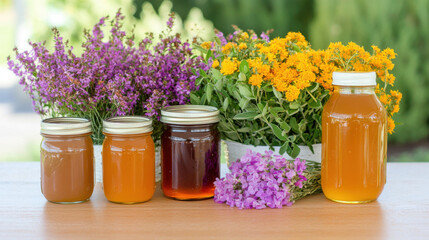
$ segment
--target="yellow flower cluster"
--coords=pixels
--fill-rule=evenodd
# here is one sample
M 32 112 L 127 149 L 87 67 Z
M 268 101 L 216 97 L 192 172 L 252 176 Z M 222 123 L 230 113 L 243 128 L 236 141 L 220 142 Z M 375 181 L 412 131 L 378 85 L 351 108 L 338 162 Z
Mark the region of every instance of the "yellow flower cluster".
M 389 115 L 388 122 L 388 132 L 393 133 L 395 126 L 394 120 L 391 118 L 395 113 L 399 112 L 399 105 L 403 95 L 400 92 L 391 90 L 389 94 L 386 87 L 394 85 L 395 79 L 394 75 L 389 72 L 395 67 L 392 61 L 396 57 L 396 53 L 392 49 L 387 48 L 382 51 L 376 46 L 372 46 L 373 54 L 371 54 L 363 49 L 364 48 L 350 41 L 347 46 L 340 43 L 331 43 L 326 52 L 331 55 L 330 58 L 333 63 L 337 66 L 338 70 L 345 71 L 363 71 L 365 72 L 372 71 L 376 72 L 378 78 L 385 83 L 383 87 L 377 85 L 376 92 L 378 94 L 380 102 L 382 102 L 386 109 Z
M 278 91 L 283 93 L 287 101 L 292 102 L 297 100 L 304 91 L 313 97 L 309 91 L 309 87 L 316 86 L 333 92 L 332 79 L 332 72 L 337 71 L 374 71 L 385 86 L 377 86 L 376 92 L 380 100 L 384 105 L 389 115 L 389 132 L 392 133 L 395 126 L 392 116 L 399 111 L 399 106 L 402 96 L 399 91 L 388 91 L 388 86 L 394 86 L 395 78 L 390 72 L 394 67 L 392 61 L 397 55 L 392 49 L 388 48 L 381 50 L 377 46 L 372 46 L 373 53 L 366 52 L 364 48 L 352 42 L 345 45 L 339 42 L 331 43 L 326 50 L 317 50 L 311 49 L 310 45 L 302 34 L 298 32 L 291 32 L 282 38 L 276 38 L 269 41 L 258 38 L 252 30 L 248 32 L 239 32 L 232 40 L 223 45 L 217 45 L 218 57 L 212 63 L 213 68 L 219 67 L 222 74 L 238 79 L 240 62 L 244 61 L 248 63 L 247 79 L 250 85 L 260 87 L 264 84 L 270 84 Z M 204 42 L 201 47 L 208 49 L 212 46 L 212 42 Z
M 231 58 L 227 58 L 222 61 L 221 68 L 220 72 L 225 75 L 230 75 L 234 73 L 238 69 L 239 63 L 236 58 L 235 58 L 231 60 Z

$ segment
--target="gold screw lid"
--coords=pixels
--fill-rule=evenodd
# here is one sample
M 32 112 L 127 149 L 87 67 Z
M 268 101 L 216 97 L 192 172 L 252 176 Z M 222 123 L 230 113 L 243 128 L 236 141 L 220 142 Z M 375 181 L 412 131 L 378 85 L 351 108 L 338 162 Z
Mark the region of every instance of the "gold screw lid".
M 138 134 L 151 132 L 153 129 L 152 124 L 152 120 L 146 117 L 138 116 L 119 116 L 117 117 L 113 117 L 103 121 L 103 132 L 113 134 Z
M 45 119 L 41 121 L 41 134 L 54 135 L 72 135 L 83 134 L 92 132 L 91 128 L 91 124 L 89 120 L 83 118 L 61 117 L 51 118 Z
M 219 122 L 219 111 L 216 107 L 201 105 L 178 105 L 174 106 L 170 106 L 165 108 L 161 110 L 161 122 L 166 123 L 172 124 L 189 125 L 194 125 L 215 123 Z

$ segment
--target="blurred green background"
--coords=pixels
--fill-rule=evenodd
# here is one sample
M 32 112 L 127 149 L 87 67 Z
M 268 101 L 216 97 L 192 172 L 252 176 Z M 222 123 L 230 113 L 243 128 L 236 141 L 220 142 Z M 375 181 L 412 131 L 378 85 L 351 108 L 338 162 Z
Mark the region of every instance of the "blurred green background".
M 52 42 L 51 27 L 57 27 L 65 38 L 71 39 L 71 44 L 78 48 L 83 39 L 82 30 L 93 26 L 101 16 L 114 14 L 119 7 L 127 17 L 125 26 L 130 30 L 134 25 L 137 37 L 143 37 L 147 31 L 157 32 L 161 31 L 170 11 L 176 12 L 179 18 L 175 30 L 187 37 L 199 36 L 204 39 L 211 39 L 214 27 L 226 33 L 233 32 L 232 23 L 243 29 L 253 29 L 258 33 L 273 28 L 272 36 L 284 36 L 289 31 L 300 31 L 307 37 L 314 48 L 326 48 L 330 42 L 346 42 L 353 41 L 369 50 L 371 45 L 376 45 L 382 48 L 389 47 L 394 49 L 398 55 L 394 62 L 395 66 L 396 85 L 403 94 L 401 109 L 395 119 L 402 123 L 389 138 L 389 161 L 429 161 L 429 42 L 429 0 L 361 0 L 357 1 L 341 0 L 174 0 L 170 1 L 158 0 L 105 0 L 101 1 L 91 0 L 0 0 L 0 77 L 0 113 L 10 114 L 27 118 L 30 110 L 29 103 L 16 84 L 16 79 L 6 69 L 6 57 L 12 54 L 12 48 L 16 45 L 21 49 L 26 49 L 27 40 Z M 38 128 L 26 131 L 32 136 L 6 149 L 0 150 L 9 152 L 0 155 L 0 161 L 38 160 Z M 28 150 L 18 156 L 15 150 L 10 150 L 17 145 Z M 5 129 L 10 122 L 0 119 L 0 126 Z M 6 135 L 0 142 L 11 144 Z M 16 130 L 9 133 L 16 135 Z

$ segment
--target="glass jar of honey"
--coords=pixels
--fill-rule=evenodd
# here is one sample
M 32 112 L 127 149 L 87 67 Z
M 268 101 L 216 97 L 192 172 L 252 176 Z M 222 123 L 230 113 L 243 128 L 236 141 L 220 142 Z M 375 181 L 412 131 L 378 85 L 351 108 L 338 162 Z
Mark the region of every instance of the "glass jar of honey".
M 165 196 L 172 198 L 181 200 L 202 199 L 209 198 L 214 196 L 214 180 L 220 176 L 220 137 L 217 127 L 219 120 L 219 112 L 215 107 L 195 105 L 180 105 L 167 107 L 161 111 L 161 121 L 165 126 L 161 139 L 162 184 L 162 189 Z
M 387 121 L 387 113 L 375 94 L 376 76 L 375 72 L 333 72 L 333 80 L 334 90 L 330 98 L 324 107 L 322 117 L 322 189 L 327 198 L 334 201 L 344 203 L 363 203 L 376 200 L 383 190 L 386 180 Z
M 46 119 L 41 122 L 41 133 L 42 137 L 41 148 L 41 190 L 46 199 L 51 202 L 67 204 L 84 202 L 90 199 L 93 192 L 94 184 L 94 165 L 93 144 L 91 138 L 91 126 L 88 120 L 80 118 L 52 118 Z
M 151 199 L 155 190 L 155 147 L 154 142 L 151 136 L 152 132 L 152 120 L 144 117 L 136 116 L 122 116 L 108 119 L 103 122 L 103 133 L 105 137 L 102 148 L 103 174 L 103 178 L 104 194 L 108 200 L 115 203 L 130 204 L 145 202 Z

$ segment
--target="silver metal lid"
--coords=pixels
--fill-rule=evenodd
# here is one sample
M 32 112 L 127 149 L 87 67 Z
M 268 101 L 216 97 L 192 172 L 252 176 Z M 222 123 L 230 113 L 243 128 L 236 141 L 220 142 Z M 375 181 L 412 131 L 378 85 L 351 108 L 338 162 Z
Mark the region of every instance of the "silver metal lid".
M 120 116 L 116 117 L 113 117 L 103 121 L 103 132 L 113 134 L 138 134 L 151 132 L 153 129 L 152 124 L 152 120 L 146 117 L 136 116 Z
M 206 124 L 215 123 L 219 122 L 219 111 L 216 107 L 201 105 L 178 105 L 167 107 L 161 110 L 161 122 L 165 123 L 185 125 L 191 125 Z
M 56 118 L 51 118 L 45 119 L 41 121 L 41 134 L 54 135 L 72 135 L 83 134 L 92 132 L 91 128 L 91 124 L 89 120 L 83 118 L 61 117 Z

